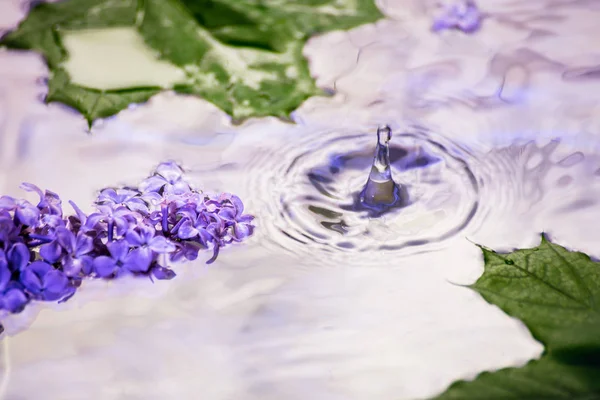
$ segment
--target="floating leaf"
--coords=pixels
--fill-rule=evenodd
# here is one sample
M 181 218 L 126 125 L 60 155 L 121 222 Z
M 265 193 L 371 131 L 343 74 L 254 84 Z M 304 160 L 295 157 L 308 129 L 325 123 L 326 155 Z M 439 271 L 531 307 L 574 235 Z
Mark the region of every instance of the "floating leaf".
M 535 338 L 545 345 L 545 351 L 540 360 L 533 361 L 521 368 L 508 368 L 495 372 L 483 373 L 471 382 L 462 381 L 455 383 L 436 399 L 600 399 L 600 263 L 592 261 L 586 254 L 569 251 L 542 236 L 541 244 L 536 248 L 519 250 L 506 254 L 500 254 L 482 247 L 485 264 L 484 274 L 471 287 L 478 292 L 489 302 L 498 306 L 508 314 L 523 321 Z
M 302 54 L 303 46 L 310 35 L 340 29 L 347 29 L 379 19 L 382 15 L 371 0 L 281 0 L 261 1 L 239 0 L 70 0 L 56 3 L 43 3 L 35 7 L 15 31 L 8 33 L 0 43 L 10 48 L 39 51 L 46 59 L 51 72 L 47 102 L 60 101 L 80 111 L 90 123 L 96 118 L 114 115 L 132 102 L 142 102 L 163 89 L 160 84 L 126 87 L 96 87 L 73 81 L 73 73 L 68 67 L 69 55 L 64 36 L 82 31 L 131 28 L 139 35 L 147 47 L 162 60 L 181 70 L 183 79 L 171 86 L 176 92 L 200 96 L 213 103 L 238 120 L 254 116 L 273 116 L 286 117 L 307 98 L 313 95 L 322 94 L 309 74 L 308 65 Z

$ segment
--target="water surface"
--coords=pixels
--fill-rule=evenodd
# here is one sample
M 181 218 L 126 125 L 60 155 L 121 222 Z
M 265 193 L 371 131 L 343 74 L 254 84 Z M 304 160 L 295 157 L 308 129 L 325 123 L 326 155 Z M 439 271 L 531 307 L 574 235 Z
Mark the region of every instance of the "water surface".
M 62 305 L 39 305 L 7 321 L 2 346 L 2 388 L 5 399 L 81 399 L 92 393 L 100 399 L 269 399 L 378 400 L 423 398 L 438 393 L 456 379 L 472 377 L 482 371 L 523 364 L 543 351 L 523 326 L 457 283 L 470 283 L 482 273 L 482 259 L 474 242 L 499 250 L 536 245 L 543 230 L 559 243 L 597 256 L 600 178 L 599 44 L 590 39 L 599 35 L 600 9 L 590 1 L 489 1 L 479 5 L 487 15 L 480 31 L 470 37 L 457 32 L 430 33 L 433 3 L 385 0 L 378 3 L 389 18 L 348 32 L 337 32 L 312 39 L 304 50 L 319 86 L 335 91 L 335 97 L 310 99 L 293 114 L 295 125 L 268 118 L 235 126 L 215 107 L 203 100 L 166 93 L 96 125 L 88 135 L 83 117 L 60 105 L 41 105 L 47 71 L 38 55 L 0 51 L 0 152 L 2 193 L 17 195 L 20 181 L 36 182 L 85 207 L 100 187 L 138 182 L 160 161 L 171 157 L 186 165 L 193 183 L 210 191 L 232 191 L 240 196 L 257 219 L 256 235 L 245 244 L 227 249 L 210 268 L 200 261 L 175 267 L 179 276 L 169 283 L 134 280 L 110 283 L 90 282 L 70 301 Z M 390 123 L 396 134 L 392 146 L 394 178 L 405 183 L 416 200 L 413 206 L 372 221 L 343 208 L 364 182 L 373 156 L 373 130 L 381 123 Z M 18 0 L 0 4 L 1 28 L 14 27 L 23 12 Z

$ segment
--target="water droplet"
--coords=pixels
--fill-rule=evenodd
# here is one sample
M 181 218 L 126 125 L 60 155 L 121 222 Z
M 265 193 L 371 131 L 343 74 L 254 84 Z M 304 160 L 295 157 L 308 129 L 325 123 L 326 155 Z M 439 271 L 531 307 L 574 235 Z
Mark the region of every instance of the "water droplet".
M 386 125 L 382 126 L 380 126 L 377 130 L 377 135 L 378 145 L 381 145 L 382 139 L 383 137 L 384 144 L 387 145 L 391 139 L 392 137 L 392 131 L 390 127 Z
M 270 213 L 280 217 L 273 225 L 265 226 L 269 243 L 293 252 L 314 254 L 319 252 L 326 257 L 326 263 L 342 262 L 348 253 L 365 256 L 363 261 L 368 264 L 379 264 L 376 260 L 384 249 L 390 254 L 410 253 L 433 247 L 460 232 L 470 223 L 478 208 L 478 184 L 464 158 L 469 156 L 445 137 L 412 127 L 393 134 L 389 127 L 383 126 L 375 132 L 316 132 L 285 144 L 275 153 L 264 153 L 253 159 L 253 178 L 247 184 L 266 198 Z
M 390 152 L 389 143 L 392 137 L 392 131 L 390 127 L 386 125 L 377 128 L 377 143 L 373 162 L 366 185 L 360 195 L 360 202 L 369 208 L 373 208 L 381 213 L 386 211 L 391 207 L 397 207 L 406 201 L 405 191 L 393 180 L 390 165 Z

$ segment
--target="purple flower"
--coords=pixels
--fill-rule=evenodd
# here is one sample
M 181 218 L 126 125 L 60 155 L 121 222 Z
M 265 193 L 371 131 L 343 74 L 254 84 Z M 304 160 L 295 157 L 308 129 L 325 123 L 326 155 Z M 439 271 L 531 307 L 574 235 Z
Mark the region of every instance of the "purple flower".
M 232 227 L 232 231 L 231 236 L 234 241 L 240 242 L 253 233 L 254 226 L 250 223 L 253 221 L 254 217 L 250 215 L 243 215 L 244 206 L 240 198 L 234 195 L 228 195 L 228 200 L 229 204 L 226 203 L 222 209 L 218 213 L 221 218 L 227 222 L 227 225 Z
M 128 189 L 115 189 L 109 188 L 101 191 L 97 198 L 96 202 L 100 204 L 109 204 L 115 207 L 121 206 L 126 207 L 131 210 L 143 213 L 148 213 L 148 206 L 145 201 L 141 198 L 139 193 L 136 191 Z
M 20 228 L 16 226 L 11 215 L 5 210 L 0 210 L 0 240 L 3 244 L 1 248 L 7 249 L 12 243 L 16 242 L 23 241 L 23 239 L 20 235 Z
M 54 263 L 60 260 L 66 275 L 72 277 L 77 275 L 83 270 L 84 274 L 90 274 L 93 258 L 88 255 L 94 248 L 93 241 L 91 237 L 82 232 L 76 234 L 65 228 L 61 227 L 56 230 L 56 239 L 40 247 L 40 253 L 46 262 Z
M 110 242 L 106 245 L 111 256 L 100 256 L 94 259 L 93 264 L 94 270 L 97 275 L 105 278 L 120 274 L 125 271 L 134 272 L 147 272 L 152 262 L 153 252 L 142 251 L 138 247 L 130 251 L 130 245 L 125 239 L 118 241 Z
M 22 287 L 19 283 L 12 281 L 3 292 L 0 292 L 0 309 L 4 309 L 12 313 L 17 313 L 21 312 L 29 301 L 28 296 L 24 292 Z
M 33 226 L 37 225 L 40 215 L 40 211 L 32 204 L 26 200 L 20 199 L 15 199 L 11 197 L 7 196 L 2 196 L 0 199 L 0 210 L 14 211 L 17 221 L 25 225 L 29 226 Z
M 8 265 L 9 269 L 14 272 L 23 270 L 29 262 L 31 258 L 31 251 L 22 243 L 14 243 L 7 253 L 7 257 Z
M 136 229 L 128 231 L 125 237 L 126 239 L 132 247 L 140 247 L 141 249 L 145 249 L 153 251 L 159 254 L 169 253 L 175 251 L 176 247 L 173 243 L 169 242 L 164 236 L 155 236 L 156 230 L 152 227 L 143 225 L 139 225 Z
M 21 186 L 24 190 L 37 193 L 40 199 L 37 205 L 7 196 L 0 197 L 0 309 L 20 313 L 30 300 L 65 301 L 71 297 L 86 275 L 109 278 L 130 274 L 142 274 L 161 280 L 172 279 L 176 273 L 159 262 L 159 255 L 165 255 L 162 261 L 195 260 L 200 250 L 213 246 L 213 255 L 206 263 L 212 263 L 217 257 L 221 248 L 235 241 L 240 241 L 253 234 L 252 216 L 244 214 L 244 207 L 240 198 L 229 193 L 211 197 L 193 189 L 184 181 L 182 167 L 171 161 L 159 165 L 153 175 L 142 183 L 139 191 L 129 188 L 108 188 L 101 191 L 96 201 L 96 212 L 86 215 L 71 201 L 75 214 L 63 217 L 62 202 L 58 195 L 50 191 L 43 191 L 35 185 L 25 183 Z
M 44 192 L 37 186 L 29 183 L 22 183 L 21 188 L 27 191 L 32 192 L 36 192 L 40 199 L 37 208 L 44 214 L 56 215 L 62 217 L 63 214 L 62 209 L 62 202 L 59 196 L 55 193 L 48 190 Z
M 199 243 L 188 241 L 183 241 L 177 244 L 177 249 L 171 253 L 170 260 L 174 262 L 179 261 L 184 258 L 188 260 L 192 261 L 198 258 L 198 254 L 201 249 L 207 248 Z
M 154 277 L 159 280 L 169 280 L 175 277 L 176 276 L 175 272 L 170 269 L 163 267 L 159 265 L 154 265 L 156 266 L 152 267 L 151 272 Z
M 46 262 L 40 261 L 35 261 L 23 269 L 20 276 L 20 281 L 28 292 L 32 294 L 35 298 L 48 301 L 54 301 L 69 296 L 75 289 L 69 284 L 69 280 L 64 273 L 56 269 Z
M 181 239 L 197 239 L 203 246 L 207 246 L 208 242 L 213 241 L 213 235 L 209 232 L 213 224 L 218 224 L 219 222 L 214 216 L 206 212 L 201 212 L 194 215 L 188 215 L 178 229 L 176 235 Z
M 163 254 L 170 253 L 176 250 L 176 246 L 172 243 L 162 236 L 155 236 L 156 230 L 148 226 L 140 225 L 136 229 L 128 231 L 125 238 L 132 248 L 129 255 L 133 262 L 127 264 L 126 267 L 130 272 L 147 272 L 151 264 L 155 259 L 157 254 Z
M 124 207 L 118 207 L 114 208 L 110 205 L 98 205 L 97 208 L 99 212 L 91 214 L 88 216 L 85 224 L 86 228 L 91 229 L 96 228 L 99 222 L 103 222 L 107 224 L 106 230 L 109 241 L 112 241 L 115 229 L 116 228 L 117 235 L 122 236 L 129 230 L 130 226 L 135 225 L 141 219 L 141 215 Z
M 12 272 L 9 267 L 7 258 L 4 251 L 0 250 L 0 292 L 3 292 L 6 287 L 11 280 Z
M 467 33 L 471 33 L 475 31 L 480 27 L 481 21 L 481 15 L 475 3 L 471 1 L 466 1 L 456 1 L 450 4 L 443 6 L 441 15 L 436 18 L 432 27 L 435 32 L 448 29 L 457 29 Z
M 172 161 L 160 163 L 155 171 L 155 174 L 145 180 L 139 185 L 139 189 L 142 193 L 151 192 L 159 192 L 162 190 L 166 193 L 180 194 L 189 192 L 191 189 L 188 183 L 183 180 L 183 171 L 179 165 Z

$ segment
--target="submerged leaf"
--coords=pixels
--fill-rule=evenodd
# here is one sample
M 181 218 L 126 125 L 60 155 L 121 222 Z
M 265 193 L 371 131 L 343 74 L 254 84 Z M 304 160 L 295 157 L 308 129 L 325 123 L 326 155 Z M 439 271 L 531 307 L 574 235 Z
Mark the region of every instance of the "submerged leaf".
M 308 97 L 322 93 L 315 85 L 302 52 L 303 46 L 310 35 L 340 29 L 348 29 L 383 17 L 372 0 L 295 0 L 260 2 L 245 0 L 69 0 L 56 3 L 44 3 L 35 7 L 16 30 L 6 35 L 0 43 L 11 48 L 36 50 L 46 58 L 51 71 L 47 102 L 58 101 L 80 110 L 90 124 L 95 119 L 115 114 L 131 103 L 143 102 L 162 89 L 160 83 L 142 87 L 96 87 L 73 81 L 66 64 L 70 57 L 64 42 L 65 34 L 81 31 L 130 28 L 139 34 L 147 47 L 162 60 L 181 70 L 183 79 L 170 87 L 178 92 L 200 96 L 213 103 L 238 120 L 253 116 L 273 116 L 286 117 Z
M 593 261 L 586 254 L 570 251 L 543 236 L 539 247 L 517 250 L 506 255 L 482 248 L 485 264 L 484 273 L 471 287 L 478 292 L 489 302 L 496 305 L 508 314 L 523 321 L 535 338 L 545 345 L 545 351 L 540 360 L 533 361 L 521 368 L 508 368 L 496 372 L 484 373 L 471 382 L 457 382 L 436 399 L 585 399 L 600 398 L 600 294 L 600 263 Z

